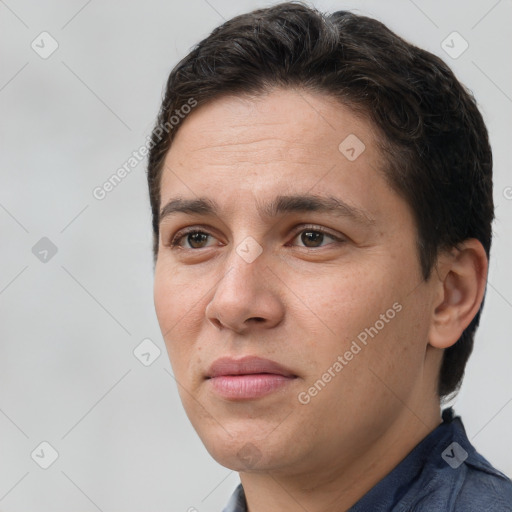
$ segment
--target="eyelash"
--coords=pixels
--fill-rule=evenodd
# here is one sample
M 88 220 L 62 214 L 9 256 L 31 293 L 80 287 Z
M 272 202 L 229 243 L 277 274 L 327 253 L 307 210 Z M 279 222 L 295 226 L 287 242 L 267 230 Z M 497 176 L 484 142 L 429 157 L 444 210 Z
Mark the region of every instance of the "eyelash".
M 179 241 L 188 235 L 193 234 L 205 234 L 209 236 L 214 236 L 206 230 L 202 230 L 197 228 L 187 228 L 177 232 L 169 243 L 170 248 L 173 249 L 179 247 L 183 249 L 196 251 L 209 247 L 199 248 L 186 248 L 179 246 Z M 292 240 L 305 231 L 309 231 L 325 235 L 340 243 L 345 241 L 345 240 L 332 234 L 319 226 L 309 225 L 310 226 L 305 226 L 300 230 L 295 232 Z M 318 249 L 322 247 L 310 247 L 300 246 L 306 249 Z

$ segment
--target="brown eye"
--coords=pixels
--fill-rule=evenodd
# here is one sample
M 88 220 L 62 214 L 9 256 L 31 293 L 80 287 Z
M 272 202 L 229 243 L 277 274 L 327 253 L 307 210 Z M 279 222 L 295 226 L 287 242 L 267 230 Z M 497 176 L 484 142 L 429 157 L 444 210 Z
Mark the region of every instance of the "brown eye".
M 189 233 L 186 238 L 186 239 L 190 244 L 193 248 L 198 248 L 197 245 L 200 245 L 205 243 L 209 235 L 205 233 L 199 232 L 192 232 L 194 233 Z
M 322 229 L 317 228 L 313 229 L 311 228 L 301 230 L 294 238 L 294 240 L 299 238 L 303 245 L 298 245 L 308 248 L 317 248 L 322 247 L 330 244 L 322 244 L 326 239 L 330 239 L 336 242 L 342 242 L 343 240 L 327 232 Z
M 177 233 L 170 244 L 172 248 L 178 246 L 188 249 L 200 249 L 206 247 L 204 244 L 211 235 L 203 231 L 195 230 L 189 230 L 191 231 L 181 232 Z M 189 243 L 189 247 L 183 247 L 181 243 L 182 239 Z
M 305 246 L 310 247 L 317 247 L 319 243 L 323 241 L 325 235 L 323 233 L 316 231 L 308 231 L 310 230 L 301 232 L 301 240 Z

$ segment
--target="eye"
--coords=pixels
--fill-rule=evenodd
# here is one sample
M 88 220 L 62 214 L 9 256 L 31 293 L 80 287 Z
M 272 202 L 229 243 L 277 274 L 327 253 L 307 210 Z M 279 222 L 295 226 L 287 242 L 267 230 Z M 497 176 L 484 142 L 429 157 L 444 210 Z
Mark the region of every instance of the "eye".
M 207 232 L 196 229 L 192 229 L 188 230 L 183 230 L 177 233 L 171 241 L 170 244 L 171 248 L 180 247 L 187 249 L 198 249 L 206 247 L 204 244 L 211 235 Z M 180 243 L 182 239 L 189 243 L 189 247 L 184 246 Z
M 172 249 L 178 247 L 189 250 L 200 249 L 208 247 L 206 244 L 209 238 L 214 238 L 211 234 L 206 231 L 194 228 L 178 231 L 169 244 Z M 343 242 L 344 240 L 336 236 L 317 226 L 311 226 L 298 231 L 294 236 L 292 241 L 299 237 L 303 245 L 298 246 L 312 249 L 324 246 L 330 244 L 322 244 L 326 239 L 330 239 L 336 242 Z M 184 245 L 182 241 L 189 245 Z
M 298 232 L 295 236 L 293 240 L 299 238 L 302 243 L 303 243 L 302 247 L 311 248 L 315 248 L 324 246 L 329 244 L 320 245 L 327 238 L 333 240 L 336 242 L 340 242 L 344 241 L 341 238 L 337 237 L 323 229 L 315 226 L 311 226 Z

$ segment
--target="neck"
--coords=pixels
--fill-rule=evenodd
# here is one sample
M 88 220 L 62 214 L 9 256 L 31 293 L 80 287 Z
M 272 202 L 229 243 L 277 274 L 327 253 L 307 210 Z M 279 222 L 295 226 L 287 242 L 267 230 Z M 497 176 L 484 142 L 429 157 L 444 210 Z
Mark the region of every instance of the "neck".
M 334 455 L 331 460 L 317 467 L 311 467 L 299 473 L 291 473 L 282 471 L 259 473 L 239 473 L 247 500 L 249 512 L 264 512 L 270 510 L 279 510 L 283 512 L 302 510 L 309 512 L 318 512 L 328 510 L 346 511 L 352 506 L 404 459 L 412 449 L 441 423 L 439 401 L 432 400 L 429 405 L 420 408 L 404 406 L 401 412 L 385 433 L 367 446 L 359 447 L 353 456 L 348 458 Z M 421 411 L 420 416 L 412 411 Z

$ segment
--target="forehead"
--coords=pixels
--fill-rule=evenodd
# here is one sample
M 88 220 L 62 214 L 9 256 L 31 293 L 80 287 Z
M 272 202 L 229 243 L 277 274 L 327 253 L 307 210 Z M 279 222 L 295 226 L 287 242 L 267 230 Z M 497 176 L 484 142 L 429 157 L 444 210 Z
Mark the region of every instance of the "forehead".
M 325 95 L 298 90 L 278 89 L 256 98 L 225 96 L 211 101 L 195 109 L 182 123 L 166 156 L 161 182 L 161 206 L 177 195 L 191 199 L 211 195 L 219 204 L 231 198 L 240 207 L 240 201 L 247 199 L 246 191 L 255 201 L 268 202 L 278 195 L 292 194 L 338 195 L 347 203 L 366 211 L 373 217 L 393 193 L 388 187 L 380 170 L 384 165 L 373 126 L 336 100 Z
M 302 90 L 278 88 L 256 97 L 238 96 L 224 96 L 213 100 L 195 110 L 182 122 L 169 152 L 170 157 L 177 153 L 184 157 L 181 150 L 186 150 L 189 163 L 201 158 L 206 152 L 209 158 L 218 156 L 225 165 L 231 160 L 235 161 L 238 154 L 258 154 L 258 158 L 253 161 L 254 165 L 270 163 L 286 159 L 299 162 L 301 157 L 311 160 L 317 159 L 319 149 L 327 157 L 332 157 L 336 160 L 341 156 L 339 146 L 348 135 L 356 135 L 372 152 L 375 136 L 372 125 L 366 120 L 356 116 L 349 108 L 329 96 Z

